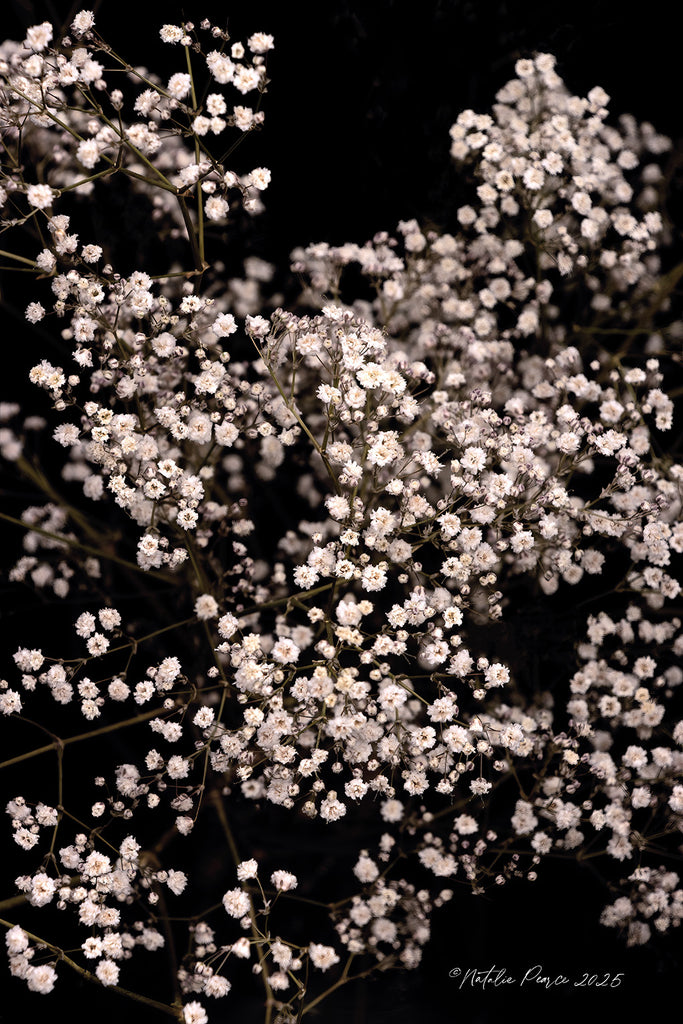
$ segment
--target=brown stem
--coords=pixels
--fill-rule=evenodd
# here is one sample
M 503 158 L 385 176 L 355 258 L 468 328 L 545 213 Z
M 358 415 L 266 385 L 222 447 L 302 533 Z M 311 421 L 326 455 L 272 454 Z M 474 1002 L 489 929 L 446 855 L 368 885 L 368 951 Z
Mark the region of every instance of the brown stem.
M 124 728 L 130 725 L 138 724 L 158 715 L 165 709 L 156 708 L 142 713 L 132 718 L 71 737 L 62 740 L 58 738 L 51 743 L 0 763 L 0 769 L 5 768 L 53 750 L 58 750 L 68 745 L 86 740 Z
M 155 1000 L 117 985 L 107 986 L 107 991 L 114 992 L 158 1010 L 180 1021 L 183 1020 L 182 1008 L 178 1006 L 172 1006 Z M 59 960 L 64 963 L 86 980 L 101 987 L 101 983 L 96 976 L 82 967 L 65 954 L 59 947 L 48 942 L 44 939 L 24 929 L 25 934 L 34 942 L 49 949 L 57 955 Z M 8 929 L 15 927 L 13 923 L 0 918 L 0 924 Z

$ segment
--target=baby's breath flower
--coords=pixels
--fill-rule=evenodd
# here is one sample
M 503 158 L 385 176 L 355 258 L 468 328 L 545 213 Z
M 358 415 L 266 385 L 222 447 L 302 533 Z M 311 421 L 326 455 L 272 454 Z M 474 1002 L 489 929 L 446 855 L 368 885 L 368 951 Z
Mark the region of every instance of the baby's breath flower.
M 249 896 L 240 889 L 233 889 L 226 892 L 222 899 L 223 905 L 229 916 L 240 919 L 249 913 L 250 907 L 250 903 Z
M 209 620 L 218 616 L 218 605 L 214 597 L 208 594 L 204 594 L 199 596 L 195 602 L 194 610 L 197 617 L 201 620 Z
M 26 38 L 26 43 L 27 47 L 36 52 L 41 52 L 46 49 L 53 37 L 53 26 L 48 22 L 44 22 L 39 25 L 35 25 L 28 28 Z
M 45 310 L 41 303 L 35 302 L 31 302 L 26 309 L 25 316 L 28 321 L 33 324 L 42 320 L 45 315 Z
M 81 10 L 76 15 L 71 25 L 71 30 L 76 37 L 79 38 L 88 33 L 93 28 L 95 21 L 95 16 L 93 12 L 88 10 Z
M 284 870 L 277 870 L 271 874 L 271 882 L 276 889 L 281 892 L 285 892 L 290 891 L 297 887 L 298 881 L 295 875 Z
M 451 152 L 472 187 L 447 234 L 410 219 L 364 243 L 314 244 L 293 254 L 293 268 L 308 287 L 297 313 L 277 305 L 275 267 L 248 255 L 237 277 L 214 258 L 224 222 L 259 210 L 272 173 L 264 166 L 239 174 L 222 165 L 212 137 L 250 132 L 264 122 L 253 95 L 263 92 L 273 36 L 257 31 L 243 44 L 209 21 L 161 26 L 161 41 L 187 47 L 194 71 L 128 70 L 132 93 L 109 89 L 113 52 L 95 36 L 93 12 L 81 11 L 63 42 L 45 21 L 0 60 L 0 111 L 7 126 L 0 196 L 7 232 L 24 223 L 47 230 L 24 326 L 38 346 L 28 378 L 45 392 L 39 417 L 12 401 L 0 403 L 0 454 L 44 493 L 19 513 L 25 538 L 8 580 L 68 604 L 64 643 L 15 650 L 11 678 L 0 680 L 0 713 L 56 728 L 73 701 L 99 743 L 74 745 L 97 761 L 118 750 L 117 761 L 81 779 L 95 829 L 74 823 L 62 804 L 15 796 L 5 805 L 18 854 L 30 863 L 15 885 L 28 909 L 51 905 L 72 918 L 73 948 L 104 986 L 118 985 L 120 962 L 165 945 L 159 922 L 172 895 L 191 925 L 178 981 L 186 1024 L 206 1024 L 201 997 L 225 997 L 231 986 L 221 972 L 232 954 L 268 971 L 272 992 L 304 990 L 307 964 L 325 972 L 352 954 L 414 969 L 429 938 L 429 914 L 454 898 L 442 879 L 460 877 L 477 893 L 522 876 L 532 881 L 547 854 L 579 857 L 595 842 L 614 863 L 615 900 L 600 919 L 638 945 L 683 917 L 680 878 L 666 867 L 667 843 L 683 822 L 682 727 L 674 708 L 683 679 L 681 622 L 668 603 L 680 597 L 682 469 L 659 441 L 676 424 L 677 396 L 668 392 L 680 329 L 675 288 L 662 306 L 660 195 L 667 139 L 629 117 L 609 123 L 604 90 L 572 97 L 548 53 L 520 59 L 489 114 L 465 109 L 451 128 Z M 296 834 L 298 810 L 356 847 L 335 891 L 323 857 L 308 889 L 309 909 L 335 907 L 335 947 L 286 930 L 296 875 L 267 864 L 269 803 Z M 81 199 L 109 200 L 97 167 L 121 170 L 162 243 L 151 265 L 120 270 L 116 238 L 78 239 Z M 191 874 L 165 865 L 175 849 L 207 838 L 216 808 L 232 822 L 243 857 L 213 928 L 195 914 Z M 6 935 L 12 973 L 36 992 L 51 992 L 61 947 L 38 948 L 18 925 Z M 599 574 L 608 588 L 626 574 L 579 634 L 565 633 L 582 615 L 557 616 L 566 594 Z M 36 461 L 46 429 L 62 449 L 49 474 Z M 63 367 L 41 357 L 46 321 L 57 332 Z M 213 82 L 190 109 L 198 57 Z M 529 667 L 542 647 L 545 674 L 529 688 Z M 207 859 L 199 893 L 209 907 L 213 872 Z M 114 593 L 135 611 L 124 629 Z M 653 859 L 641 829 L 663 838 Z M 127 743 L 129 728 L 154 743 Z M 64 786 L 79 767 L 69 756 Z M 79 508 L 80 492 L 99 512 Z M 496 815 L 487 805 L 498 782 Z M 526 644 L 509 643 L 513 625 Z
M 208 1024 L 208 1016 L 201 1004 L 197 1001 L 192 1001 L 183 1005 L 183 1016 L 184 1024 Z
M 311 943 L 308 948 L 309 957 L 314 966 L 324 972 L 339 962 L 339 957 L 336 953 L 333 947 L 328 946 L 318 943 Z
M 45 184 L 37 184 L 35 185 L 30 185 L 27 190 L 27 199 L 30 205 L 37 209 L 44 209 L 51 206 L 56 194 L 52 188 Z

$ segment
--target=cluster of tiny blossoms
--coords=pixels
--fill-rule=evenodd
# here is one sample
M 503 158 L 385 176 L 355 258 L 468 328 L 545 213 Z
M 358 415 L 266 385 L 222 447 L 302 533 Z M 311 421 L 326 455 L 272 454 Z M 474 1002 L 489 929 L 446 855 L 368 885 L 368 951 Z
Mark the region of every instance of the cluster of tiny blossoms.
M 94 195 L 95 181 L 124 174 L 132 187 L 149 196 L 160 232 L 178 233 L 189 218 L 186 202 L 196 196 L 205 219 L 223 224 L 238 199 L 252 212 L 260 208 L 260 193 L 269 186 L 270 171 L 262 166 L 240 176 L 210 154 L 202 139 L 219 136 L 223 147 L 232 129 L 245 133 L 263 124 L 264 114 L 256 109 L 267 86 L 266 55 L 273 46 L 273 36 L 256 32 L 246 42 L 228 43 L 228 33 L 204 20 L 199 29 L 216 48 L 205 50 L 193 24 L 162 27 L 161 38 L 166 44 L 181 44 L 188 53 L 187 64 L 166 81 L 127 64 L 99 38 L 90 11 L 87 18 L 73 20 L 70 36 L 55 41 L 52 25 L 48 22 L 30 29 L 23 43 L 4 42 L 0 56 L 0 93 L 3 108 L 4 144 L 9 153 L 21 141 L 23 154 L 41 157 L 41 180 L 24 180 L 12 160 L 0 176 L 0 206 L 13 224 L 25 223 L 45 210 L 51 243 L 36 257 L 37 268 L 52 274 L 60 256 L 68 256 L 70 265 L 86 271 L 102 265 L 102 246 L 82 243 L 70 229 L 69 216 L 51 214 L 60 196 L 71 191 L 84 198 Z M 208 76 L 207 90 L 199 104 L 194 74 Z M 40 320 L 44 314 L 37 302 L 26 312 L 31 323 Z M 101 300 L 83 295 L 86 311 Z
M 259 292 L 273 271 L 263 260 L 245 261 L 245 279 L 226 283 L 207 259 L 206 223 L 225 224 L 236 196 L 254 212 L 271 175 L 262 167 L 238 176 L 211 154 L 212 137 L 260 126 L 263 112 L 225 100 L 225 89 L 262 94 L 271 36 L 256 32 L 244 45 L 202 22 L 217 47 L 205 52 L 192 25 L 162 26 L 162 42 L 185 50 L 187 65 L 164 82 L 125 64 L 97 37 L 91 12 L 81 12 L 58 45 L 48 22 L 0 50 L 0 103 L 7 128 L 0 194 L 4 229 L 40 229 L 44 243 L 32 257 L 43 281 L 25 317 L 59 339 L 60 362 L 41 358 L 29 372 L 60 418 L 52 430 L 64 485 L 82 491 L 79 510 L 64 502 L 30 456 L 31 436 L 48 425 L 11 402 L 0 406 L 2 455 L 48 499 L 23 510 L 24 551 L 9 576 L 64 598 L 81 587 L 94 602 L 74 618 L 68 658 L 21 646 L 0 695 L 3 716 L 76 709 L 80 719 L 144 732 L 138 757 L 102 767 L 88 826 L 67 808 L 17 795 L 6 806 L 17 846 L 44 859 L 15 883 L 28 905 L 64 909 L 89 934 L 80 942 L 81 970 L 112 986 L 137 947 L 168 950 L 166 899 L 191 897 L 191 878 L 164 860 L 191 844 L 205 809 L 218 817 L 236 868 L 211 911 L 191 911 L 189 952 L 175 968 L 186 1024 L 208 1020 L 202 1000 L 229 995 L 235 960 L 253 962 L 269 1006 L 295 1013 L 321 974 L 347 979 L 353 957 L 375 966 L 416 968 L 430 933 L 430 913 L 452 901 L 456 884 L 478 893 L 516 878 L 535 879 L 542 857 L 587 849 L 630 871 L 602 923 L 626 929 L 632 945 L 680 923 L 682 891 L 657 839 L 682 829 L 683 728 L 675 717 L 682 625 L 666 608 L 680 593 L 674 563 L 683 550 L 682 468 L 662 451 L 675 409 L 665 385 L 680 324 L 671 321 L 661 269 L 660 164 L 669 141 L 629 118 L 609 126 L 604 91 L 571 97 L 546 54 L 517 63 L 517 77 L 500 91 L 492 115 L 461 114 L 451 132 L 453 157 L 471 178 L 472 202 L 457 209 L 455 234 L 428 232 L 413 220 L 363 246 L 318 244 L 293 254 L 295 268 L 308 275 L 307 307 L 266 313 Z M 190 269 L 181 274 L 118 273 L 98 239 L 81 241 L 61 203 L 118 174 L 151 200 L 160 237 L 185 241 Z M 307 941 L 285 912 L 316 893 L 269 856 L 267 826 L 254 845 L 260 855 L 241 859 L 229 823 L 234 808 L 256 834 L 264 806 L 289 814 L 293 826 L 361 837 L 322 918 Z M 502 625 L 527 602 L 568 601 L 588 584 L 606 585 L 622 612 L 579 614 L 576 672 L 528 692 L 523 658 L 502 649 Z M 59 952 L 10 922 L 7 937 L 12 972 L 39 993 L 53 990 Z M 167 588 L 142 627 L 106 598 L 109 562 L 129 580 Z M 373 300 L 347 301 L 343 268 L 355 262 L 376 291 Z M 162 840 L 149 848 L 131 832 L 137 819 L 142 837 L 156 819 Z M 108 65 L 127 70 L 127 93 L 108 84 Z M 200 106 L 192 62 L 210 81 Z

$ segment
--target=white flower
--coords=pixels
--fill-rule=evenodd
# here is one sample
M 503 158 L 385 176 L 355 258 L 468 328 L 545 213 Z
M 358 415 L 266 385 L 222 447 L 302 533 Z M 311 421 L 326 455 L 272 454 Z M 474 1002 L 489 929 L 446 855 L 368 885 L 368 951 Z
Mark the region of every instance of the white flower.
M 493 663 L 486 668 L 485 673 L 485 677 L 488 684 L 493 687 L 502 686 L 509 682 L 510 674 L 506 666 L 499 663 Z
M 7 931 L 5 938 L 8 951 L 10 955 L 18 954 L 23 952 L 28 948 L 29 942 L 28 937 L 20 926 L 16 925 Z
M 474 474 L 478 473 L 486 466 L 486 453 L 484 449 L 480 447 L 475 446 L 466 449 L 460 460 L 461 466 L 466 470 Z
M 27 306 L 25 314 L 26 319 L 32 324 L 41 321 L 45 315 L 45 310 L 41 303 L 37 302 L 32 302 Z
M 102 854 L 97 851 L 93 851 L 86 859 L 83 865 L 81 873 L 90 878 L 96 878 L 110 873 L 112 869 L 111 860 L 107 855 Z
M 30 205 L 38 209 L 44 209 L 51 206 L 54 198 L 57 193 L 49 186 L 45 184 L 36 184 L 28 187 L 27 192 L 27 199 Z
M 205 621 L 216 617 L 219 609 L 218 604 L 213 596 L 209 594 L 202 594 L 196 599 L 194 607 L 195 614 L 200 620 Z
M 186 874 L 182 871 L 171 869 L 168 873 L 167 883 L 168 887 L 175 895 L 179 895 L 185 890 L 188 880 Z
M 271 653 L 271 657 L 277 662 L 281 664 L 289 664 L 297 661 L 301 652 L 299 647 L 289 638 L 280 638 L 273 647 Z
M 234 316 L 228 313 L 221 313 L 216 318 L 211 327 L 212 332 L 218 337 L 226 337 L 233 334 L 237 329 L 237 325 Z
M 215 716 L 214 709 L 204 706 L 197 711 L 193 718 L 193 724 L 199 728 L 205 729 L 210 728 L 213 723 Z
M 239 621 L 235 616 L 230 613 L 227 613 L 218 620 L 218 633 L 225 639 L 229 639 L 236 633 L 239 628 Z
M 339 958 L 333 947 L 317 943 L 310 943 L 308 950 L 310 959 L 314 966 L 325 972 L 335 964 L 339 962 Z
M 204 211 L 208 220 L 217 221 L 224 219 L 227 215 L 229 210 L 229 204 L 224 198 L 217 196 L 212 196 L 205 201 Z
M 592 202 L 590 197 L 587 193 L 578 191 L 572 197 L 571 204 L 574 209 L 583 216 L 586 216 L 590 211 L 592 207 Z
M 252 52 L 258 54 L 262 54 L 274 48 L 274 41 L 273 36 L 262 32 L 257 32 L 250 36 L 247 41 L 247 45 Z
M 320 815 L 325 821 L 330 822 L 337 821 L 346 814 L 346 806 L 337 799 L 336 792 L 331 791 L 323 801 L 320 808 Z
M 256 878 L 258 873 L 258 863 L 254 858 L 240 862 L 237 867 L 237 874 L 238 880 L 243 881 Z
M 196 526 L 199 518 L 198 513 L 192 509 L 186 508 L 179 512 L 176 521 L 181 528 L 185 530 L 191 530 Z
M 160 30 L 160 36 L 162 41 L 166 43 L 177 43 L 181 41 L 185 34 L 181 28 L 175 25 L 165 24 Z
M 361 854 L 354 868 L 354 873 L 361 883 L 365 884 L 373 882 L 379 875 L 379 869 L 373 860 L 365 854 Z
M 247 315 L 245 319 L 245 325 L 248 332 L 258 338 L 263 338 L 269 333 L 270 325 L 268 321 L 263 317 L 259 315 L 255 316 Z
M 181 100 L 185 98 L 190 92 L 191 88 L 191 79 L 189 74 L 185 73 L 175 73 L 170 78 L 167 87 L 168 91 L 174 99 Z
M 34 876 L 30 893 L 29 898 L 30 903 L 34 906 L 43 906 L 52 901 L 54 895 L 57 887 L 55 881 L 44 873 L 41 872 Z
M 208 1016 L 201 1004 L 197 1001 L 193 1001 L 183 1006 L 183 1017 L 185 1024 L 208 1024 Z
M 533 191 L 541 189 L 544 184 L 545 176 L 541 168 L 531 166 L 523 173 L 523 181 L 526 188 Z
M 377 565 L 369 565 L 362 571 L 361 578 L 361 585 L 363 589 L 370 592 L 383 590 L 387 582 L 386 566 L 384 562 Z
M 29 48 L 37 52 L 43 51 L 49 44 L 53 37 L 53 26 L 48 22 L 44 22 L 39 25 L 32 26 L 27 30 L 26 43 Z
M 75 36 L 79 38 L 90 30 L 93 26 L 95 22 L 95 17 L 93 11 L 83 10 L 77 13 L 71 25 L 71 30 Z
M 81 254 L 85 262 L 90 263 L 94 263 L 99 261 L 104 253 L 100 245 L 88 244 L 83 246 Z
M 90 139 L 81 141 L 78 146 L 76 152 L 77 157 L 81 164 L 88 169 L 94 168 L 100 157 L 100 147 L 98 143 L 95 139 Z
M 22 704 L 20 695 L 16 690 L 8 689 L 0 692 L 0 714 L 9 715 L 15 713 L 20 713 L 22 708 Z
M 226 84 L 233 81 L 236 69 L 235 64 L 225 55 L 217 51 L 211 51 L 206 58 L 207 65 L 214 78 L 221 84 Z M 177 41 L 174 39 L 169 41 Z
M 25 976 L 29 990 L 42 994 L 47 994 L 53 991 L 57 978 L 56 970 L 51 965 L 41 965 L 39 966 L 30 966 Z
M 271 882 L 276 889 L 281 892 L 285 892 L 293 890 L 297 886 L 298 882 L 297 877 L 293 874 L 284 870 L 277 870 L 271 874 Z
M 95 972 L 97 977 L 104 986 L 116 985 L 119 978 L 119 966 L 110 960 L 106 959 L 99 962 Z
M 239 888 L 235 888 L 225 893 L 222 899 L 223 905 L 227 913 L 234 918 L 240 919 L 249 914 L 250 906 L 250 900 L 248 894 L 244 892 Z
M 271 180 L 271 172 L 266 168 L 260 167 L 253 170 L 248 177 L 248 183 L 260 191 L 265 190 L 268 186 Z

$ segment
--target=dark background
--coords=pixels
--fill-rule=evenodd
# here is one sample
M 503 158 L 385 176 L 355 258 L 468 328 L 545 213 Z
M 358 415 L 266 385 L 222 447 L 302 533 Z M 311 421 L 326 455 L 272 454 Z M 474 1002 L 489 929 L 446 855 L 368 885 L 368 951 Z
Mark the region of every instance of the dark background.
M 671 24 L 675 5 L 656 1 L 628 10 L 617 2 L 559 4 L 495 0 L 405 3 L 392 0 L 305 3 L 235 0 L 231 3 L 135 3 L 130 0 L 106 0 L 91 5 L 5 0 L 0 17 L 2 38 L 21 38 L 26 26 L 45 20 L 68 24 L 79 6 L 92 7 L 101 34 L 129 59 L 164 74 L 184 69 L 181 51 L 158 42 L 158 25 L 208 17 L 228 25 L 235 41 L 259 30 L 275 35 L 275 50 L 267 57 L 271 85 L 264 101 L 265 127 L 236 152 L 239 173 L 263 164 L 273 171 L 273 182 L 265 196 L 267 212 L 254 223 L 246 248 L 283 267 L 292 248 L 313 241 L 362 243 L 380 229 L 392 230 L 398 220 L 413 217 L 448 227 L 458 204 L 459 182 L 448 156 L 450 126 L 464 107 L 486 113 L 498 88 L 513 75 L 514 60 L 538 51 L 555 53 L 559 71 L 572 91 L 581 95 L 598 83 L 610 93 L 612 114 L 631 113 L 677 139 L 683 134 L 679 109 L 680 36 Z M 544 864 L 535 885 L 521 882 L 482 898 L 464 892 L 434 918 L 434 935 L 420 972 L 395 974 L 348 989 L 322 1005 L 318 1019 L 375 1023 L 466 1019 L 472 1024 L 497 1019 L 501 1011 L 585 1014 L 590 1021 L 603 1014 L 632 1011 L 640 1000 L 651 1005 L 676 990 L 680 961 L 674 939 L 656 939 L 646 949 L 627 950 L 613 932 L 598 925 L 599 910 L 610 896 L 593 873 L 569 861 Z M 530 989 L 464 990 L 448 974 L 450 969 L 501 967 L 517 978 L 537 962 L 550 974 L 579 979 L 583 973 L 625 972 L 617 990 Z M 160 1020 L 164 1018 L 73 980 L 61 969 L 59 987 L 77 1018 Z M 15 1020 L 10 1001 L 17 998 L 25 1013 L 57 1013 L 57 1003 L 32 994 L 0 972 L 0 1020 Z M 239 1007 L 237 993 L 214 1005 L 210 1020 L 260 1024 L 261 1016 L 254 1004 Z M 22 382 L 6 368 L 0 397 L 7 399 Z M 676 181 L 672 216 L 680 222 L 680 183 Z M 12 322 L 3 315 L 3 332 Z

